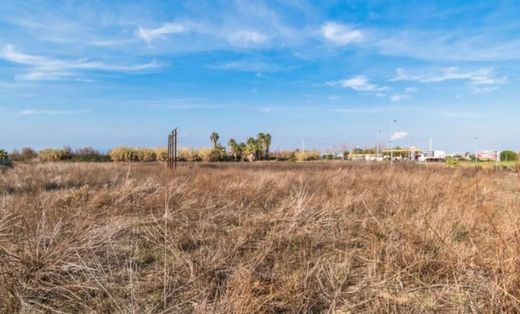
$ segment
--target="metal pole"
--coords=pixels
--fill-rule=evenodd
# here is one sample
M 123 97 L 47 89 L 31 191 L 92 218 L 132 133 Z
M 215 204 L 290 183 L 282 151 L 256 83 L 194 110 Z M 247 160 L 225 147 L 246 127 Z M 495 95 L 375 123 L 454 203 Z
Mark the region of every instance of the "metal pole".
M 174 169 L 177 169 L 177 137 L 177 128 L 175 128 L 174 131 Z
M 376 153 L 376 159 L 378 159 L 380 154 L 380 140 L 381 130 L 378 130 L 377 140 Z
M 171 169 L 171 157 L 170 159 L 171 153 L 171 146 L 172 138 L 171 134 L 168 134 L 168 139 L 167 156 L 167 168 L 170 169 Z
M 392 138 L 394 136 L 395 130 L 395 124 L 397 121 L 398 120 L 393 120 L 392 123 L 391 141 L 391 165 L 393 165 L 394 153 L 394 144 Z
M 478 161 L 477 157 L 478 153 L 479 146 L 478 143 L 479 138 L 477 137 L 475 137 L 475 146 L 476 144 L 475 149 L 475 163 L 479 162 Z

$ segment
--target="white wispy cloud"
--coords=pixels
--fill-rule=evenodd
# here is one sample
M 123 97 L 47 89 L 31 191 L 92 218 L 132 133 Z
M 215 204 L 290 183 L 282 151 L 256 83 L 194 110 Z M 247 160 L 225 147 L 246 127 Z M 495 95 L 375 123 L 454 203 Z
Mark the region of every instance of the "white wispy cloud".
M 261 107 L 257 108 L 257 111 L 264 114 L 267 114 L 272 112 L 272 108 L 268 107 Z
M 410 97 L 408 94 L 404 94 L 398 93 L 397 94 L 393 94 L 389 97 L 392 102 L 397 102 L 401 101 Z
M 384 114 L 389 112 L 393 112 L 394 113 L 398 111 L 402 111 L 405 107 L 391 106 L 386 105 L 384 106 L 374 106 L 376 107 L 368 106 L 355 107 L 339 108 L 333 109 L 335 112 L 349 114 L 371 114 L 369 115 L 378 114 Z
M 229 43 L 235 46 L 242 47 L 249 47 L 257 45 L 262 44 L 268 41 L 268 36 L 256 31 L 246 30 L 244 31 L 235 32 L 229 35 L 227 39 Z
M 27 54 L 18 51 L 11 45 L 6 45 L 0 52 L 0 58 L 10 62 L 28 66 L 30 71 L 24 74 L 16 75 L 14 78 L 22 80 L 52 80 L 71 79 L 78 80 L 77 75 L 79 71 L 97 71 L 120 72 L 136 72 L 156 68 L 160 66 L 157 62 L 153 61 L 145 64 L 127 65 L 121 65 L 111 64 L 95 61 L 91 61 L 87 59 L 67 60 L 62 60 L 49 58 L 42 56 Z
M 358 42 L 362 40 L 364 36 L 363 32 L 352 27 L 345 25 L 333 22 L 328 22 L 321 26 L 321 34 L 328 40 L 336 44 L 342 45 L 346 45 L 354 42 Z
M 490 26 L 483 29 L 472 29 L 447 31 L 431 30 L 404 29 L 397 32 L 390 32 L 383 29 L 375 30 L 375 35 L 376 39 L 370 43 L 370 47 L 377 48 L 383 55 L 401 56 L 418 59 L 433 61 L 494 61 L 517 60 L 520 58 L 520 40 L 516 38 L 508 39 L 500 39 L 501 34 L 490 31 Z
M 67 115 L 71 115 L 86 114 L 90 112 L 89 110 L 44 110 L 27 109 L 16 113 L 19 115 Z
M 381 86 L 370 82 L 370 80 L 366 76 L 361 75 L 350 78 L 337 81 L 328 82 L 327 84 L 333 86 L 340 86 L 345 88 L 349 88 L 356 91 L 365 92 L 381 92 L 388 91 L 389 87 L 385 86 Z
M 186 32 L 187 28 L 183 24 L 173 22 L 169 23 L 164 23 L 161 27 L 155 28 L 149 28 L 139 27 L 137 31 L 136 30 L 136 35 L 141 38 L 149 44 L 154 40 L 159 38 L 163 38 L 168 35 Z
M 391 141 L 399 140 L 407 137 L 408 136 L 408 132 L 402 131 L 396 131 L 398 132 L 394 132 L 390 138 Z
M 342 80 L 336 81 L 327 82 L 327 85 L 334 86 L 339 86 L 344 88 L 348 88 L 360 92 L 366 92 L 371 93 L 378 97 L 382 98 L 386 98 L 393 102 L 399 102 L 406 99 L 410 98 L 413 93 L 417 92 L 417 88 L 408 87 L 400 92 L 396 92 L 391 88 L 387 86 L 383 85 L 379 85 L 370 81 L 368 77 L 361 75 L 359 75 L 354 77 Z
M 500 77 L 495 76 L 492 68 L 483 68 L 475 70 L 463 70 L 457 67 L 450 67 L 446 68 L 442 68 L 434 73 L 422 74 L 411 74 L 406 70 L 402 68 L 398 68 L 392 81 L 416 81 L 422 83 L 433 83 L 454 80 L 465 80 L 474 85 L 499 85 L 507 83 L 508 79 L 504 76 Z
M 403 92 L 396 93 L 389 95 L 389 97 L 390 101 L 395 102 L 399 102 L 406 99 L 410 98 L 412 94 L 418 91 L 416 88 L 408 87 L 406 88 L 405 88 Z
M 226 70 L 248 72 L 257 72 L 258 76 L 262 76 L 261 72 L 274 72 L 282 70 L 279 65 L 262 61 L 250 60 L 238 60 L 236 61 L 232 61 L 223 63 L 208 65 L 208 68 L 218 70 Z

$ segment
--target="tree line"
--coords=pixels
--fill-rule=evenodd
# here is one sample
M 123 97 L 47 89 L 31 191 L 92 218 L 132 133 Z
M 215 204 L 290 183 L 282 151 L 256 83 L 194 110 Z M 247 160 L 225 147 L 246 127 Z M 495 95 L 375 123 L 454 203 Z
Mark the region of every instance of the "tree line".
M 94 162 L 113 161 L 135 162 L 140 161 L 144 162 L 151 161 L 163 161 L 167 160 L 167 150 L 165 147 L 145 148 L 121 146 L 110 149 L 107 153 L 103 153 L 91 147 L 87 147 L 74 150 L 69 147 L 57 148 L 48 148 L 37 151 L 29 147 L 25 147 L 20 150 L 15 149 L 9 154 L 4 150 L 0 150 L 0 160 L 25 161 L 37 160 L 44 161 L 90 161 Z M 267 160 L 271 159 L 270 152 L 270 148 L 272 141 L 272 136 L 268 133 L 258 133 L 256 137 L 248 137 L 245 142 L 239 142 L 233 138 L 228 141 L 228 148 L 224 147 L 219 141 L 220 137 L 218 133 L 212 132 L 209 137 L 211 144 L 211 148 L 202 148 L 198 149 L 188 148 L 180 148 L 178 152 L 178 159 L 181 161 L 205 161 L 209 162 L 220 161 L 244 161 Z

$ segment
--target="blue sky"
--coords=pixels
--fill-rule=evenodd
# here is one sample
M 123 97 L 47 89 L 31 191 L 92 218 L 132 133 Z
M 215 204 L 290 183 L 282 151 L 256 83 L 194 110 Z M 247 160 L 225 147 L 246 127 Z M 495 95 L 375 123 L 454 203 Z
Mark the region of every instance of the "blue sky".
M 426 149 L 429 136 L 433 138 L 434 148 L 455 152 L 482 149 L 520 149 L 519 96 L 518 84 L 520 52 L 520 3 L 516 1 L 227 1 L 18 1 L 2 0 L 0 8 L 0 146 L 9 149 L 30 146 L 36 148 L 70 146 L 74 147 L 91 146 L 104 150 L 117 145 L 146 146 L 164 145 L 166 134 L 174 127 L 179 127 L 182 146 L 209 146 L 209 133 L 217 130 L 224 145 L 231 136 L 241 140 L 262 131 L 272 133 L 274 148 L 297 148 L 305 137 L 307 147 L 324 149 L 331 146 L 374 146 L 379 132 L 383 141 L 393 138 L 397 145 L 413 144 Z

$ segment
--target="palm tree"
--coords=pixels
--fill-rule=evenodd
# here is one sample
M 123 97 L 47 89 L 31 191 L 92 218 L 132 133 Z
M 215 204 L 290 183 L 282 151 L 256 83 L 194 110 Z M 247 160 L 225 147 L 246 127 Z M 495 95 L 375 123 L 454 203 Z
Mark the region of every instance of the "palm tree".
M 268 160 L 269 160 L 269 150 L 271 145 L 272 139 L 271 135 L 268 133 L 266 133 L 265 136 L 265 151 L 264 149 L 265 155 L 265 159 Z
M 214 132 L 210 135 L 210 140 L 211 140 L 213 144 L 213 148 L 216 149 L 218 145 L 219 136 L 218 133 Z
M 256 139 L 252 137 L 249 137 L 247 140 L 245 150 L 246 155 L 248 155 L 248 157 L 251 161 L 251 157 L 254 157 L 254 159 L 258 159 L 259 155 L 259 150 L 260 152 L 259 145 L 259 141 Z
M 259 133 L 258 132 L 257 139 L 259 145 L 264 159 L 268 160 L 269 158 L 269 149 L 271 144 L 272 138 L 270 134 L 268 133 L 261 133 L 263 132 Z
M 240 147 L 236 140 L 232 138 L 232 139 L 229 140 L 228 145 L 235 160 L 236 162 L 238 159 L 239 154 L 240 156 Z
M 242 143 L 238 144 L 238 148 L 240 153 L 240 158 L 243 160 L 246 150 L 247 146 L 245 143 L 241 142 Z
M 266 141 L 266 135 L 264 133 L 260 132 L 257 136 L 257 141 L 260 151 L 263 152 L 265 151 Z

